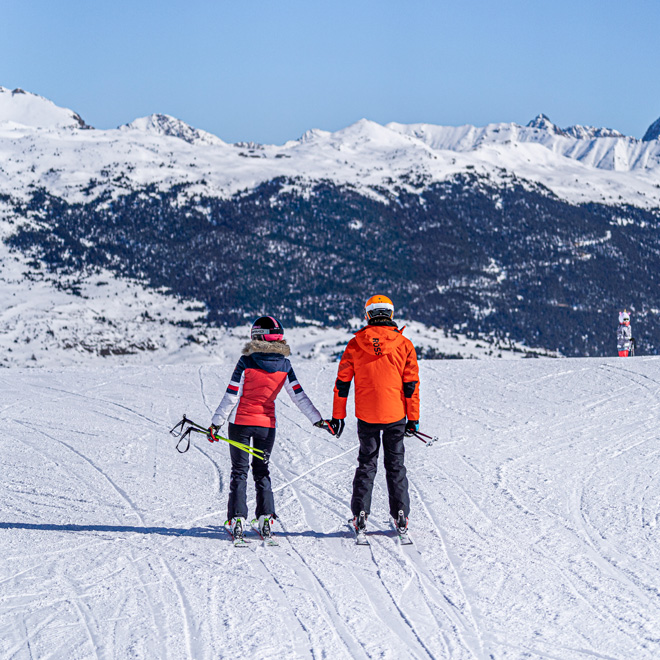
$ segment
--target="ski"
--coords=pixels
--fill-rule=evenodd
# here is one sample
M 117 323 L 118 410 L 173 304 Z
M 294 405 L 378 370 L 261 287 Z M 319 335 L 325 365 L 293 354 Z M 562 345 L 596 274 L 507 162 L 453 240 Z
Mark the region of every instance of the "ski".
M 279 545 L 278 541 L 272 535 L 265 537 L 263 536 L 259 527 L 257 519 L 252 519 L 251 523 L 253 530 L 257 532 L 263 541 L 265 546 L 274 547 L 278 547 Z
M 367 533 L 366 529 L 359 529 L 353 524 L 353 520 L 351 517 L 348 521 L 348 526 L 352 529 L 355 536 L 355 545 L 369 545 L 369 540 L 367 537 Z
M 391 520 L 392 527 L 393 527 L 399 539 L 400 545 L 409 545 L 414 544 L 409 534 L 409 530 L 402 531 L 398 528 L 394 520 Z
M 366 532 L 362 530 L 355 530 L 356 536 L 356 544 L 359 545 L 366 545 L 366 546 L 370 545 L 370 543 L 366 535 Z
M 229 521 L 226 521 L 224 525 L 225 529 L 229 534 L 232 538 L 234 547 L 249 547 L 249 541 L 245 539 L 242 531 L 240 535 L 234 536 Z

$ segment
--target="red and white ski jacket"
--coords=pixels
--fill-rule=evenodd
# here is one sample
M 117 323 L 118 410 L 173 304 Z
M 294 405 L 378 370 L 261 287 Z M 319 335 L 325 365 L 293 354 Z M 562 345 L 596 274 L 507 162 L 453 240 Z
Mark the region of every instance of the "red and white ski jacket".
M 286 343 L 253 340 L 245 346 L 242 356 L 237 364 L 226 392 L 212 419 L 212 424 L 220 426 L 227 420 L 235 424 L 275 428 L 276 422 L 275 401 L 283 386 L 292 400 L 312 424 L 322 419 L 320 413 L 303 390 L 296 377 L 288 357 L 291 349 Z

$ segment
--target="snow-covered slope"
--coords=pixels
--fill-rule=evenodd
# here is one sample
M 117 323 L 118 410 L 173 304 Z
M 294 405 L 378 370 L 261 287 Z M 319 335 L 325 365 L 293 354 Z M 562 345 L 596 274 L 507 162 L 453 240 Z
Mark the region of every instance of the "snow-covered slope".
M 117 365 L 225 362 L 233 360 L 249 337 L 249 323 L 239 327 L 219 328 L 208 325 L 206 306 L 195 300 L 183 300 L 163 289 L 156 290 L 141 281 L 125 278 L 105 269 L 97 269 L 67 275 L 52 273 L 36 258 L 8 248 L 5 241 L 15 226 L 16 219 L 0 199 L 0 367 L 57 367 L 86 364 L 99 366 L 110 361 Z M 405 333 L 424 356 L 473 359 L 514 359 L 530 356 L 556 357 L 557 353 L 506 340 L 468 339 L 460 328 L 440 329 L 413 322 L 408 324 Z M 361 320 L 356 318 L 345 328 L 329 327 L 304 318 L 297 318 L 297 327 L 287 328 L 286 335 L 296 356 L 320 362 L 335 361 L 350 338 L 351 331 L 361 327 Z
M 11 253 L 0 242 L 0 367 L 59 367 L 84 364 L 100 366 L 109 362 L 116 365 L 202 364 L 206 363 L 227 364 L 233 361 L 249 337 L 249 325 L 232 328 L 215 328 L 206 323 L 206 308 L 195 301 L 181 300 L 170 294 L 145 287 L 141 282 L 121 278 L 110 272 L 100 271 L 83 277 L 57 278 L 28 264 L 19 254 Z M 414 322 L 407 324 L 405 335 L 411 339 L 423 355 L 441 357 L 475 359 L 514 359 L 531 356 L 556 356 L 554 352 L 531 348 L 507 341 L 470 340 L 457 330 L 445 331 Z M 352 336 L 350 328 L 329 328 L 300 319 L 298 327 L 287 328 L 286 335 L 296 357 L 321 363 L 334 362 Z M 350 324 L 354 330 L 361 326 L 357 318 Z
M 473 126 L 445 127 L 426 124 L 404 125 L 393 123 L 383 126 L 365 119 L 334 133 L 312 129 L 301 138 L 282 145 L 230 144 L 171 117 L 156 114 L 130 123 L 116 130 L 72 131 L 79 119 L 68 110 L 60 109 L 38 96 L 1 90 L 0 97 L 0 191 L 23 200 L 37 186 L 70 200 L 87 201 L 107 190 L 114 195 L 149 184 L 165 189 L 179 183 L 195 184 L 191 193 L 225 197 L 280 176 L 295 180 L 302 186 L 322 179 L 353 186 L 365 194 L 378 194 L 378 189 L 408 188 L 413 191 L 461 172 L 477 172 L 505 185 L 512 175 L 548 186 L 558 196 L 573 202 L 592 200 L 650 207 L 660 206 L 660 141 L 628 138 L 613 130 L 576 126 L 562 130 L 542 115 L 525 128 L 516 124 L 493 124 L 479 128 Z
M 226 386 L 232 365 L 0 371 L 0 450 L 4 459 L 0 489 L 0 656 L 4 658 L 120 658 L 163 659 L 274 658 L 511 660 L 519 658 L 653 660 L 660 656 L 660 605 L 657 587 L 660 576 L 660 488 L 657 439 L 660 362 L 657 358 L 626 359 L 425 362 L 421 365 L 422 429 L 440 437 L 432 448 L 407 439 L 413 547 L 399 547 L 388 526 L 385 482 L 381 467 L 375 483 L 369 547 L 356 547 L 346 523 L 357 450 L 353 418 L 339 441 L 312 427 L 286 398 L 279 402 L 278 441 L 270 463 L 278 513 L 279 548 L 264 548 L 254 535 L 248 549 L 234 549 L 223 530 L 229 475 L 227 448 L 198 440 L 187 454 L 177 455 L 168 430 L 183 414 L 207 424 Z M 296 373 L 312 398 L 327 415 L 336 368 L 296 361 Z
M 18 124 L 34 128 L 45 129 L 70 128 L 89 128 L 78 114 L 69 109 L 56 106 L 53 102 L 45 98 L 21 89 L 10 90 L 0 86 L 0 124 L 7 123 L 11 129 L 11 124 Z

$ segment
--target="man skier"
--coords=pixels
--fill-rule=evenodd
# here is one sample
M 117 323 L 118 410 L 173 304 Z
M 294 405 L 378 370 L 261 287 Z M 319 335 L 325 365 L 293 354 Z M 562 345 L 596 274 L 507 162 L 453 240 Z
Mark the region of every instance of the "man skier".
M 367 301 L 364 312 L 367 323 L 349 342 L 340 361 L 334 390 L 333 413 L 330 423 L 339 438 L 343 429 L 351 381 L 355 378 L 355 410 L 360 446 L 351 502 L 353 525 L 358 535 L 364 534 L 367 519 L 370 513 L 373 484 L 377 469 L 379 451 L 382 437 L 390 513 L 400 535 L 406 535 L 410 505 L 404 457 L 404 435 L 410 436 L 419 429 L 419 379 L 416 352 L 410 340 L 404 338 L 393 319 L 394 307 L 390 298 L 376 294 Z
M 632 337 L 632 333 L 630 325 L 630 317 L 628 312 L 624 308 L 624 311 L 619 313 L 619 326 L 617 332 L 617 347 L 619 357 L 628 357 L 634 349 L 635 341 Z

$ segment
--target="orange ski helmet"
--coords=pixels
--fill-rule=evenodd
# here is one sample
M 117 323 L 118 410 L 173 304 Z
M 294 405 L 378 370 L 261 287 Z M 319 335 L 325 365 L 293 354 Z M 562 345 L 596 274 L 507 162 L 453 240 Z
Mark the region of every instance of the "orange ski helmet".
M 364 311 L 366 321 L 379 317 L 383 317 L 392 319 L 394 314 L 394 307 L 392 301 L 387 296 L 381 295 L 374 295 L 366 301 Z

